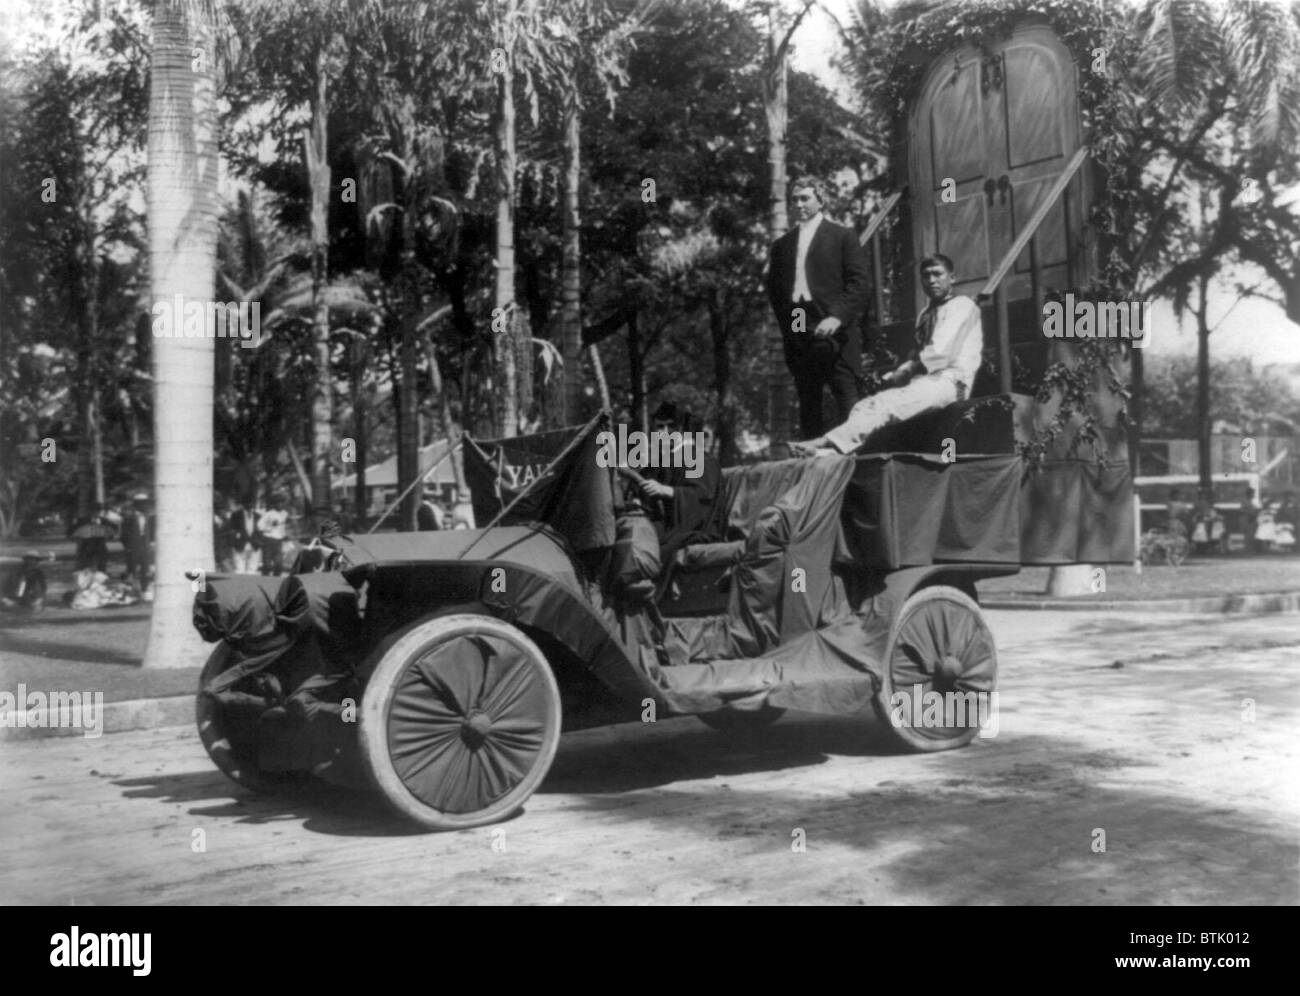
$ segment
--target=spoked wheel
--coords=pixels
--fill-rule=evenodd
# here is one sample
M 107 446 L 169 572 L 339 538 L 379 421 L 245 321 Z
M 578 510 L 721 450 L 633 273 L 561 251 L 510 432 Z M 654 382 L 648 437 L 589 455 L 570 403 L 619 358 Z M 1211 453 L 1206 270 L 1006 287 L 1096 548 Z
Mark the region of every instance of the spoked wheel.
M 552 763 L 561 732 L 561 701 L 557 683 L 546 659 L 535 643 L 516 627 L 489 616 L 461 614 L 420 623 L 398 638 L 383 654 L 364 691 L 360 712 L 359 739 L 363 762 L 372 781 L 397 811 L 433 829 L 460 829 L 495 822 L 519 808 L 538 786 Z
M 255 735 L 239 735 L 223 714 L 221 702 L 201 691 L 213 679 L 234 663 L 229 649 L 224 642 L 217 644 L 201 672 L 196 707 L 196 720 L 201 742 L 216 767 L 237 784 L 261 795 L 288 791 L 302 786 L 311 780 L 311 773 L 298 771 L 280 772 L 264 772 L 257 765 L 257 744 Z
M 758 732 L 772 725 L 784 714 L 785 709 L 765 705 L 758 710 L 754 711 L 720 710 L 712 713 L 698 714 L 698 718 L 709 727 L 730 736 L 744 736 Z
M 979 734 L 981 720 L 991 716 L 996 685 L 997 660 L 994 641 L 977 603 L 963 592 L 950 586 L 934 586 L 917 591 L 904 602 L 892 625 L 883 662 L 882 684 L 873 706 L 897 739 L 915 751 L 930 752 L 965 746 Z

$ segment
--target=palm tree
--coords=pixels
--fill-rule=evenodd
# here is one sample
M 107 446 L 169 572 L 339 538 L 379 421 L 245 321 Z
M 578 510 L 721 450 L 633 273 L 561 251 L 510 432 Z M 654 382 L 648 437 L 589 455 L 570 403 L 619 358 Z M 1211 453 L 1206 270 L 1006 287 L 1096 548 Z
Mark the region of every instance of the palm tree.
M 213 299 L 218 227 L 217 167 L 218 149 L 213 11 L 210 5 L 166 0 L 154 8 L 148 136 L 147 212 L 152 300 L 169 307 L 175 299 L 203 304 Z M 156 532 L 157 549 L 155 594 L 144 667 L 180 667 L 201 665 L 205 648 L 189 621 L 193 591 L 183 572 L 212 566 L 213 338 L 164 336 L 153 342 Z
M 801 0 L 802 6 L 791 18 L 781 0 L 768 0 L 766 12 L 768 24 L 767 49 L 762 70 L 762 89 L 768 144 L 769 180 L 769 238 L 774 241 L 788 231 L 786 177 L 786 137 L 788 121 L 788 59 L 793 36 L 813 5 L 813 0 Z M 788 435 L 793 411 L 791 388 L 785 365 L 782 337 L 775 323 L 768 325 L 769 406 L 768 426 L 775 439 L 777 434 Z
M 295 109 L 305 107 L 308 113 L 302 141 L 310 198 L 310 221 L 314 378 L 310 403 L 312 434 L 310 475 L 312 512 L 317 521 L 330 513 L 331 459 L 333 452 L 334 404 L 331 365 L 331 320 L 324 292 L 328 282 L 329 218 L 331 187 L 328 124 L 329 113 L 339 100 L 334 82 L 349 73 L 351 55 L 359 51 L 351 44 L 363 19 L 379 9 L 375 4 L 360 5 L 343 0 L 297 0 L 291 3 L 281 2 L 250 8 L 246 34 L 250 61 L 276 99 Z
M 1242 204 L 1236 197 L 1245 176 L 1264 175 L 1282 163 L 1294 162 L 1300 138 L 1300 4 L 1197 0 L 1151 0 L 1138 15 L 1148 59 L 1135 69 L 1138 86 L 1150 103 L 1172 123 L 1173 140 L 1162 192 L 1176 195 L 1191 170 L 1198 190 L 1180 198 L 1162 198 L 1165 207 L 1152 219 L 1137 248 L 1130 270 L 1135 277 L 1173 230 L 1182 205 L 1199 195 L 1203 205 L 1217 201 L 1217 210 L 1194 251 L 1160 273 L 1143 292 L 1143 298 L 1171 293 L 1178 311 L 1186 310 L 1193 286 L 1197 288 L 1198 366 L 1197 414 L 1200 487 L 1211 490 L 1208 325 L 1205 308 L 1209 279 L 1232 249 L 1247 257 L 1258 248 L 1253 227 L 1243 223 Z M 1135 350 L 1132 375 L 1134 404 L 1133 428 L 1135 445 L 1141 434 L 1142 356 Z M 1200 216 L 1203 220 L 1211 213 L 1203 206 Z
M 493 23 L 493 38 L 499 51 L 493 53 L 492 69 L 497 74 L 494 119 L 497 206 L 496 217 L 496 273 L 494 289 L 493 332 L 498 345 L 496 355 L 501 371 L 502 393 L 497 430 L 503 436 L 516 436 L 519 423 L 519 380 L 517 341 L 521 331 L 515 296 L 514 212 L 515 208 L 516 133 L 514 91 L 515 65 L 521 14 L 519 0 L 505 0 L 504 14 Z M 534 0 L 521 0 L 526 6 Z
M 565 67 L 570 64 L 577 35 L 572 18 L 583 16 L 581 3 L 567 3 L 562 0 L 503 0 L 502 5 L 489 7 L 488 62 L 496 78 L 493 112 L 493 131 L 497 203 L 496 220 L 496 274 L 494 292 L 493 330 L 502 386 L 497 429 L 504 436 L 517 435 L 522 417 L 526 416 L 532 386 L 533 348 L 526 314 L 516 301 L 514 223 L 517 167 L 515 85 L 517 80 L 522 83 L 534 127 L 538 122 L 539 91 L 548 84 L 564 93 Z M 571 108 L 577 114 L 576 99 L 569 97 Z M 576 166 L 576 149 L 568 153 Z M 570 252 L 569 264 L 576 267 L 576 260 Z
M 557 72 L 561 86 L 563 166 L 562 254 L 561 259 L 561 307 L 559 317 L 560 354 L 563 362 L 562 421 L 569 424 L 581 421 L 584 392 L 582 365 L 581 255 L 580 218 L 582 79 L 584 65 L 591 64 L 612 111 L 618 84 L 627 84 L 626 59 L 636 34 L 643 29 L 649 7 L 643 6 L 623 15 L 614 11 L 608 0 L 565 0 L 564 28 L 572 32 L 557 53 Z M 587 347 L 598 381 L 604 379 L 596 344 Z M 608 408 L 607 389 L 602 387 L 602 403 Z

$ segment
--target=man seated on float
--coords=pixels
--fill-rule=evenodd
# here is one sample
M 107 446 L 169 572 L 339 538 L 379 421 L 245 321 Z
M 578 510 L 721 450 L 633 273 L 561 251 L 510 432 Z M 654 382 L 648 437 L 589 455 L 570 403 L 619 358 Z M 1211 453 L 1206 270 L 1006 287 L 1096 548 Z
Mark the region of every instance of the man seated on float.
M 930 303 L 917 318 L 914 336 L 916 347 L 905 362 L 879 379 L 887 389 L 857 402 L 844 423 L 814 439 L 789 444 L 796 456 L 818 456 L 855 452 L 872 433 L 890 423 L 903 420 L 967 399 L 981 362 L 983 339 L 980 308 L 971 298 L 953 294 L 954 265 L 950 258 L 939 253 L 925 257 L 920 264 L 921 283 Z
M 692 434 L 687 442 L 688 429 L 673 402 L 663 402 L 652 415 L 652 431 L 660 433 L 678 433 L 667 465 L 644 469 L 637 486 L 660 535 L 662 560 L 666 565 L 678 549 L 690 542 L 705 542 L 717 538 L 708 534 L 716 513 L 721 481 L 721 470 L 718 462 L 698 445 L 699 437 Z M 690 445 L 697 452 L 683 453 L 682 447 Z M 652 444 L 663 437 L 651 434 Z M 694 477 L 689 470 L 697 470 Z

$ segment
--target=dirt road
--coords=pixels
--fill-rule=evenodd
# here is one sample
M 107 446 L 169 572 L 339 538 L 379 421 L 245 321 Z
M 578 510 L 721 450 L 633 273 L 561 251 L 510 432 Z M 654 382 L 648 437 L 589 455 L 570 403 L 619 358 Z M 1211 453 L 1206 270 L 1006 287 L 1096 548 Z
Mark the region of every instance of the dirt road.
M 261 799 L 230 786 L 211 766 L 191 729 L 0 745 L 0 902 L 11 903 L 946 903 L 1211 904 L 1300 903 L 1300 616 L 1225 617 L 996 611 L 989 616 L 1002 653 L 997 735 L 959 751 L 929 755 L 897 754 L 874 718 L 835 720 L 788 716 L 754 743 L 732 742 L 691 719 L 607 728 L 565 736 L 552 773 L 521 816 L 498 826 L 438 836 L 411 831 L 370 797 L 328 790 L 297 799 Z

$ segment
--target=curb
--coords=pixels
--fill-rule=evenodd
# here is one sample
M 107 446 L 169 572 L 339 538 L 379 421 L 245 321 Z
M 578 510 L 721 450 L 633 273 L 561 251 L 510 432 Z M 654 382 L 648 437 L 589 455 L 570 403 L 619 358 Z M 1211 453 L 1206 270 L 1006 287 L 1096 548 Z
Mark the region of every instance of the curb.
M 171 726 L 192 726 L 195 721 L 195 697 L 191 694 L 159 698 L 119 701 L 102 704 L 101 734 L 117 733 Z M 25 711 L 25 725 L 19 726 L 12 725 L 16 714 L 7 713 L 0 717 L 0 742 L 69 737 L 84 737 L 90 741 L 99 738 L 77 725 L 47 725 L 52 718 L 58 720 L 58 712 L 46 709 Z
M 989 598 L 980 600 L 980 607 L 990 609 L 1029 610 L 1100 611 L 1105 610 L 1128 611 L 1236 614 L 1293 612 L 1300 611 L 1300 592 L 1275 592 L 1176 599 L 1114 600 L 1086 600 L 1091 596 L 1080 596 L 1076 599 L 1007 599 Z

